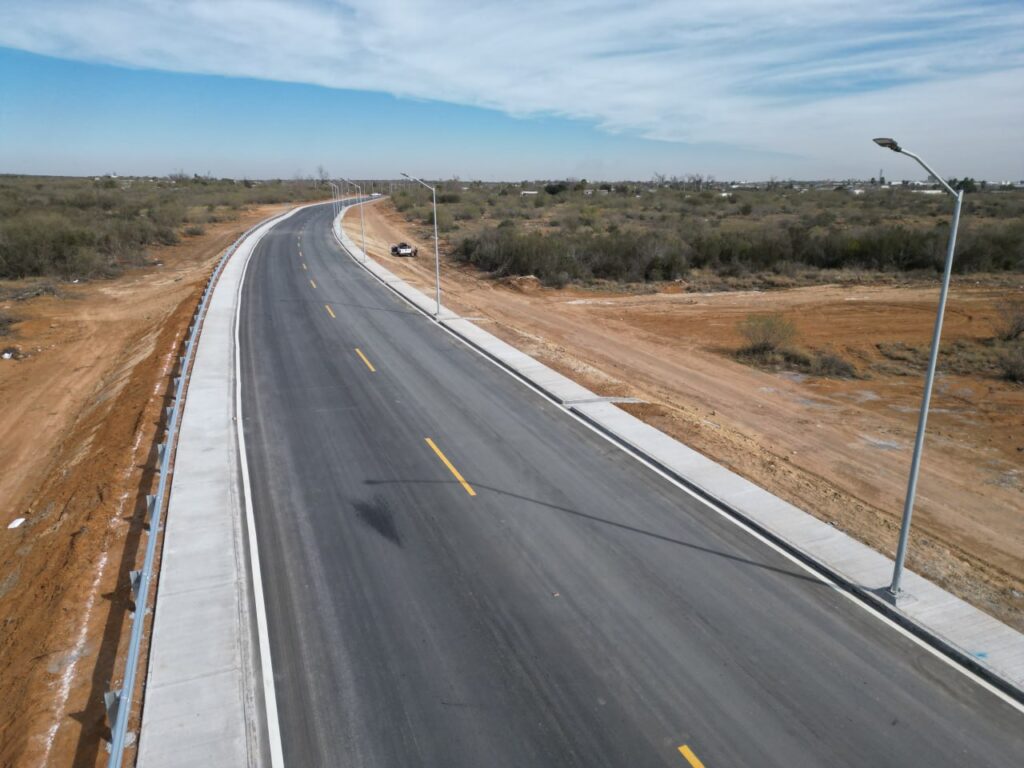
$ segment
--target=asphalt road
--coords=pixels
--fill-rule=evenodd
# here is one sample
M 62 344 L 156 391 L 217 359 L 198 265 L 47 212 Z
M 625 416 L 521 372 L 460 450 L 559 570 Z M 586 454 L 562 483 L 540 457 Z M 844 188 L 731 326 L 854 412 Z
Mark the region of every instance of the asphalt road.
M 330 205 L 299 212 L 265 235 L 250 261 L 241 307 L 243 409 L 285 760 L 289 766 L 687 766 L 883 766 L 1014 766 L 1024 764 L 1024 717 L 992 694 L 620 451 L 413 311 L 341 253 L 330 234 Z

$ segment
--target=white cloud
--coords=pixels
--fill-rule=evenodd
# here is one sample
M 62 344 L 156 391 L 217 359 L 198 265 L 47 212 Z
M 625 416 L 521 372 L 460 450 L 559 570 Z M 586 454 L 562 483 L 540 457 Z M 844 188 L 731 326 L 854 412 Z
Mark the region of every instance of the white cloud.
M 521 116 L 550 114 L 593 121 L 604 130 L 666 141 L 731 145 L 757 151 L 787 153 L 797 166 L 849 168 L 862 160 L 877 164 L 877 151 L 867 141 L 873 134 L 897 134 L 921 150 L 958 158 L 962 167 L 948 173 L 1024 177 L 1020 136 L 1024 120 L 1024 5 L 1018 2 L 791 0 L 658 1 L 640 5 L 602 0 L 555 2 L 450 2 L 226 0 L 164 2 L 101 0 L 33 2 L 0 0 L 0 44 L 38 53 L 138 67 L 310 83 L 486 107 Z

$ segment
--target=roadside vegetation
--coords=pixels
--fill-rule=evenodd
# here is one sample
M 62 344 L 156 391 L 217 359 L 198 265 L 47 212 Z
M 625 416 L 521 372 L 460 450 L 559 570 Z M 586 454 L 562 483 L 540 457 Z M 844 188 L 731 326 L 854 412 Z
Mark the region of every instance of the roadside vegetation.
M 768 370 L 787 370 L 817 377 L 851 379 L 877 375 L 886 377 L 920 375 L 926 371 L 930 349 L 925 345 L 911 345 L 901 342 L 881 342 L 874 345 L 874 355 L 861 361 L 862 370 L 834 350 L 806 350 L 799 346 L 799 335 L 794 323 L 781 313 L 749 314 L 737 324 L 737 333 L 744 342 L 733 352 L 737 361 Z M 993 337 L 947 341 L 940 347 L 938 366 L 941 372 L 1024 383 L 1024 306 L 1016 302 L 1004 303 Z
M 499 184 L 444 182 L 438 190 L 438 227 L 454 258 L 495 276 L 532 275 L 547 285 L 684 281 L 694 290 L 790 287 L 796 285 L 933 274 L 943 267 L 950 215 L 949 200 L 917 188 L 868 184 L 862 186 L 773 183 L 756 188 L 698 180 L 670 181 L 659 178 L 647 183 L 589 184 L 585 182 Z M 983 188 L 967 179 L 968 195 L 955 264 L 957 274 L 1024 272 L 1024 189 Z M 410 221 L 425 227 L 434 224 L 429 194 L 420 188 L 402 187 L 393 191 L 394 206 Z
M 246 206 L 317 199 L 329 196 L 324 186 L 312 180 L 239 181 L 178 174 L 166 177 L 107 177 L 85 178 L 0 175 L 0 279 L 49 276 L 65 280 L 90 278 L 113 275 L 125 267 L 145 263 L 147 246 L 175 244 L 182 238 L 204 234 L 206 224 L 234 219 Z
M 907 283 L 938 276 L 944 265 L 951 210 L 949 199 L 925 187 L 909 185 L 774 182 L 757 186 L 719 183 L 696 177 L 683 180 L 658 177 L 647 183 L 523 182 L 516 184 L 444 182 L 438 187 L 438 227 L 452 257 L 493 277 L 534 276 L 545 286 L 634 287 L 673 281 L 686 291 L 765 290 L 818 284 Z M 736 328 L 744 343 L 732 353 L 741 362 L 770 370 L 787 370 L 819 377 L 856 379 L 877 374 L 912 375 L 925 370 L 928 349 L 880 344 L 869 359 L 847 360 L 839 350 L 803 348 L 794 325 L 780 314 L 747 316 Z M 991 187 L 966 179 L 956 183 L 968 192 L 953 269 L 960 280 L 987 281 L 1013 291 L 1024 274 L 1024 189 Z M 941 370 L 1024 383 L 1024 298 L 1003 303 L 993 338 L 944 344 L 940 356 Z M 392 194 L 395 208 L 429 238 L 433 221 L 430 194 L 418 187 L 400 186 Z
M 17 322 L 17 318 L 2 310 L 0 310 L 0 337 L 9 335 L 11 330 L 11 326 Z
M 767 314 L 750 314 L 738 324 L 738 330 L 745 343 L 736 351 L 736 358 L 742 362 L 773 370 L 786 369 L 814 376 L 834 378 L 855 378 L 858 374 L 853 364 L 834 352 L 818 350 L 806 351 L 795 346 L 798 337 L 796 326 L 781 313 Z

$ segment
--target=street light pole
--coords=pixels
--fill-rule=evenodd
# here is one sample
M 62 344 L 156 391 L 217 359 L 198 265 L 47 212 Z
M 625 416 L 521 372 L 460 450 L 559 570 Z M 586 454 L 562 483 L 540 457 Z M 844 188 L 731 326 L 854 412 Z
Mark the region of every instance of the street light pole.
M 964 193 L 963 190 L 957 191 L 938 175 L 917 155 L 904 149 L 892 138 L 875 138 L 875 144 L 910 157 L 920 164 L 955 200 L 942 283 L 932 339 L 924 392 L 921 405 L 915 442 L 892 580 L 888 591 L 894 597 L 898 596 L 906 557 L 912 516 L 928 414 L 938 357 L 943 322 L 949 287 Z
M 357 200 L 359 205 L 361 230 L 362 250 L 364 257 L 364 264 L 368 256 L 366 249 L 364 220 L 363 209 L 363 195 L 361 186 L 349 181 L 352 186 L 356 188 L 358 195 Z
M 327 181 L 332 190 L 332 209 L 334 213 L 334 218 L 337 218 L 339 211 L 339 187 L 334 181 Z
M 441 308 L 440 272 L 439 261 L 438 226 L 436 203 L 436 188 L 429 185 L 419 179 L 402 172 L 402 176 L 417 182 L 432 191 L 433 207 L 433 214 L 435 257 L 435 282 L 436 304 L 435 318 L 440 318 Z

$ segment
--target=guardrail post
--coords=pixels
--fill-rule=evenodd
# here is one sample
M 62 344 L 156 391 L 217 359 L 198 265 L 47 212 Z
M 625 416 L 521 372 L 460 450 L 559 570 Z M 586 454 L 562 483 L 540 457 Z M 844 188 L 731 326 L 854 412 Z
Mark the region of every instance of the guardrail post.
M 114 691 L 109 691 L 104 694 L 104 703 L 108 720 L 111 726 L 117 721 L 117 714 L 121 699 L 122 691 L 119 689 Z
M 129 576 L 130 588 L 133 601 L 137 601 L 138 597 L 138 592 L 141 580 L 142 570 L 131 570 Z
M 146 525 L 150 525 L 153 518 L 156 502 L 156 496 L 152 494 L 147 494 L 146 499 L 144 522 Z
M 157 449 L 157 456 L 158 462 L 161 466 L 163 464 L 164 456 L 166 449 L 166 443 L 159 443 Z M 158 471 L 161 469 L 158 467 Z

